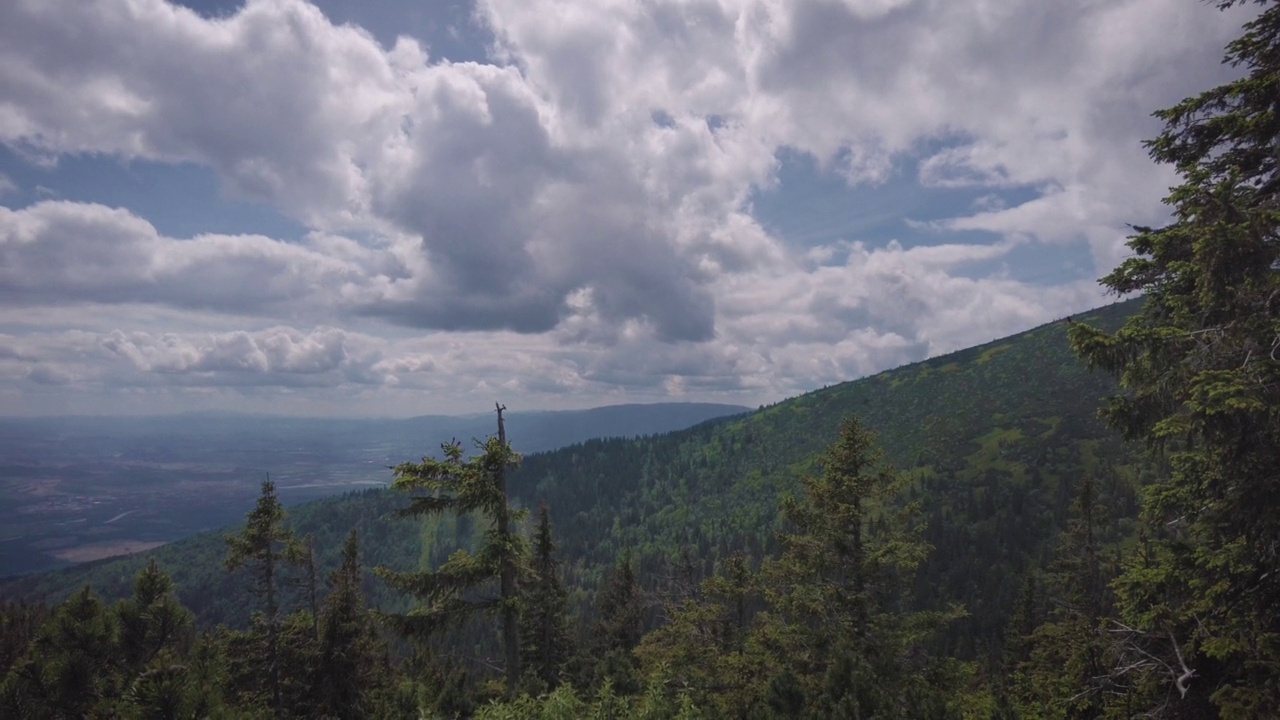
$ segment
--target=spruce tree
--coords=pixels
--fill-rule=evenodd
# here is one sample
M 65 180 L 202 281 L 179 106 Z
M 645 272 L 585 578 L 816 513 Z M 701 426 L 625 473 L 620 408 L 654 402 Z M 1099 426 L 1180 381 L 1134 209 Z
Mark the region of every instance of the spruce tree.
M 1257 6 L 1240 37 L 1227 46 L 1225 61 L 1242 71 L 1240 78 L 1156 113 L 1165 123 L 1164 131 L 1147 145 L 1154 160 L 1174 166 L 1182 178 L 1166 200 L 1174 213 L 1171 223 L 1161 228 L 1137 228 L 1128 245 L 1136 253 L 1101 281 L 1116 294 L 1145 294 L 1144 310 L 1113 335 L 1078 323 L 1071 331 L 1073 346 L 1085 360 L 1118 376 L 1122 391 L 1104 406 L 1103 415 L 1127 436 L 1163 452 L 1171 472 L 1150 488 L 1144 500 L 1145 540 L 1117 584 L 1134 683 L 1158 683 L 1150 699 L 1153 711 L 1170 716 L 1272 717 L 1280 702 L 1280 469 L 1280 91 L 1280 7 L 1272 0 L 1219 0 L 1218 7 Z
M 960 613 L 915 613 L 906 608 L 907 594 L 916 569 L 930 550 L 921 537 L 922 525 L 917 504 L 900 502 L 903 481 L 884 461 L 872 435 L 852 417 L 841 424 L 838 439 L 821 458 L 822 474 L 803 478 L 804 497 L 784 499 L 784 512 L 793 531 L 780 535 L 782 554 L 765 562 L 761 577 L 769 609 L 756 633 L 756 641 L 778 659 L 770 693 L 778 712 L 802 704 L 806 716 L 841 717 L 925 717 L 946 700 L 949 688 L 932 676 L 935 666 L 923 644 L 933 627 Z
M 1109 711 L 1123 706 L 1128 691 L 1123 679 L 1114 677 L 1119 658 L 1111 638 L 1114 597 L 1108 585 L 1115 573 L 1103 554 L 1101 532 L 1103 510 L 1098 506 L 1094 481 L 1088 476 L 1082 482 L 1068 527 L 1062 538 L 1057 559 L 1050 565 L 1046 590 L 1050 604 L 1048 618 L 1026 637 L 1027 657 L 1019 664 L 1015 678 L 1015 689 L 1025 715 L 1038 714 L 1048 720 L 1055 718 L 1089 720 L 1105 717 Z
M 247 516 L 244 530 L 239 534 L 226 537 L 229 552 L 224 564 L 229 573 L 246 567 L 250 574 L 250 593 L 263 600 L 262 618 L 266 633 L 265 663 L 267 667 L 266 677 L 273 711 L 278 715 L 284 713 L 282 691 L 280 654 L 280 618 L 279 595 L 282 571 L 287 564 L 297 564 L 302 554 L 301 546 L 293 532 L 286 525 L 286 514 L 276 495 L 274 483 L 268 478 L 261 483 L 261 492 L 255 507 Z
M 556 549 L 552 535 L 548 509 L 545 505 L 540 508 L 538 524 L 534 534 L 532 568 L 522 592 L 521 639 L 522 664 L 542 691 L 554 690 L 561 682 L 564 667 L 574 653 L 573 644 L 569 632 L 566 603 L 567 594 L 559 575 L 559 564 L 554 555 Z
M 770 677 L 770 660 L 749 640 L 758 580 L 744 555 L 736 554 L 726 558 L 718 573 L 702 582 L 696 593 L 675 599 L 666 605 L 667 620 L 644 636 L 636 653 L 649 679 L 670 675 L 699 707 L 715 711 L 715 716 L 745 718 L 770 708 L 773 715 L 781 712 L 767 705 L 767 681 Z
M 519 457 L 507 443 L 502 413 L 506 408 L 498 405 L 498 434 L 477 445 L 480 452 L 467 459 L 458 441 L 442 444 L 443 459 L 424 457 L 421 463 L 405 462 L 394 468 L 393 490 L 412 493 L 409 506 L 401 511 L 402 516 L 421 517 L 451 512 L 460 516 L 476 513 L 490 521 L 481 547 L 473 553 L 460 548 L 434 571 L 402 572 L 380 567 L 375 571 L 394 588 L 414 596 L 423 603 L 407 614 L 389 618 L 404 634 L 422 639 L 445 626 L 457 626 L 478 611 L 500 614 L 507 693 L 514 696 L 520 675 L 517 576 L 529 557 L 527 543 L 512 526 L 525 513 L 508 508 L 506 471 L 518 464 Z M 484 591 L 495 582 L 499 585 L 496 596 Z
M 358 531 L 353 529 L 344 544 L 340 567 L 331 575 L 328 594 L 320 612 L 320 644 L 316 692 L 319 698 L 317 709 L 320 715 L 343 718 L 367 717 L 372 714 L 376 694 L 388 684 L 387 648 L 380 639 L 369 615 L 361 585 L 362 577 Z
M 643 607 L 640 587 L 636 576 L 631 553 L 628 548 L 609 573 L 597 593 L 596 603 L 598 616 L 592 632 L 595 645 L 597 683 L 610 683 L 614 691 L 623 695 L 631 695 L 640 691 L 641 685 L 637 660 L 633 652 L 643 636 Z
M 295 582 L 304 591 L 312 623 L 312 634 L 318 642 L 320 634 L 319 623 L 320 608 L 318 570 L 314 534 L 308 534 L 300 543 L 300 552 L 298 556 L 298 562 L 301 566 L 302 574 Z

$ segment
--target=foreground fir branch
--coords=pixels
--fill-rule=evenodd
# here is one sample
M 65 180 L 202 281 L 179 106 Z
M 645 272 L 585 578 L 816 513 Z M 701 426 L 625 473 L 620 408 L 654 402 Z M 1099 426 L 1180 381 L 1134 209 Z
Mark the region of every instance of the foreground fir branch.
M 514 696 L 521 676 L 520 661 L 517 578 L 529 557 L 527 541 L 512 528 L 526 513 L 508 507 L 506 472 L 519 463 L 519 456 L 507 444 L 502 406 L 498 405 L 498 434 L 477 446 L 480 452 L 467 459 L 459 442 L 442 445 L 443 459 L 425 458 L 419 463 L 405 462 L 396 467 L 392 489 L 415 494 L 401 514 L 415 517 L 430 516 L 448 512 L 461 516 L 474 513 L 489 521 L 481 546 L 474 552 L 459 548 L 437 569 L 419 572 L 402 572 L 380 567 L 376 572 L 393 588 L 416 597 L 422 604 L 408 613 L 388 618 L 406 636 L 424 639 L 442 628 L 460 625 L 474 613 L 497 613 L 501 615 L 507 693 Z M 498 583 L 497 593 L 491 593 L 494 580 Z
M 1144 505 L 1145 536 L 1116 586 L 1119 597 L 1118 635 L 1129 659 L 1124 666 L 1155 716 L 1266 718 L 1280 708 L 1280 466 L 1280 160 L 1280 6 L 1271 0 L 1248 3 L 1226 0 L 1219 6 L 1252 5 L 1261 9 L 1227 50 L 1226 61 L 1244 71 L 1244 76 L 1156 114 L 1166 123 L 1164 132 L 1149 144 L 1153 159 L 1175 166 L 1183 179 L 1167 199 L 1175 220 L 1163 228 L 1139 228 L 1128 244 L 1135 254 L 1102 281 L 1117 294 L 1142 293 L 1146 299 L 1143 311 L 1113 335 L 1079 324 L 1071 332 L 1073 345 L 1084 360 L 1117 376 L 1123 390 L 1104 407 L 1103 415 L 1126 435 L 1164 453 L 1170 468 L 1167 478 L 1149 488 Z

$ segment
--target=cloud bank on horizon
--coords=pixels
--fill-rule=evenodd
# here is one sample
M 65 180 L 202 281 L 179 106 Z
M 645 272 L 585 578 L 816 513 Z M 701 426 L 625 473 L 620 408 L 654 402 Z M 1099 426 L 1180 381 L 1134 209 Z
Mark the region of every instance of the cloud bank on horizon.
M 189 2 L 185 7 L 158 0 L 9 0 L 0 11 L 0 414 L 151 412 L 208 409 L 363 415 L 477 411 L 495 399 L 530 409 L 665 399 L 767 402 L 1015 332 L 1105 302 L 1095 280 L 1123 258 L 1127 224 L 1159 224 L 1172 173 L 1150 163 L 1140 142 L 1159 129 L 1149 113 L 1228 78 L 1218 59 L 1243 18 L 1205 5 L 1154 0 L 806 0 L 458 0 Z

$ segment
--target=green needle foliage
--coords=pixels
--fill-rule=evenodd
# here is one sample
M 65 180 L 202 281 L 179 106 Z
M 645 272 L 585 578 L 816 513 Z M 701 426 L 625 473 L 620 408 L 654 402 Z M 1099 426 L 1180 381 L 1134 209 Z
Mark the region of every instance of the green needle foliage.
M 760 643 L 781 660 L 769 688 L 769 705 L 778 717 L 930 717 L 942 715 L 951 689 L 935 675 L 935 664 L 923 644 L 933 629 L 963 612 L 937 613 L 912 612 L 907 605 L 913 575 L 931 550 L 921 538 L 923 526 L 917 504 L 901 502 L 904 480 L 884 462 L 872 435 L 853 417 L 841 423 L 838 439 L 821 458 L 822 474 L 803 478 L 804 499 L 787 498 L 782 506 L 793 530 L 781 536 L 781 555 L 764 563 L 761 580 L 770 610 L 760 625 Z
M 599 684 L 609 684 L 613 690 L 622 695 L 637 694 L 641 688 L 637 658 L 633 652 L 639 644 L 644 632 L 644 609 L 641 589 L 630 550 L 624 550 L 620 559 L 608 574 L 597 594 L 596 600 L 598 616 L 592 631 L 596 659 L 595 676 Z
M 559 564 L 555 557 L 555 546 L 551 530 L 548 508 L 544 505 L 540 508 L 538 525 L 535 531 L 533 547 L 533 565 L 527 581 L 522 589 L 521 638 L 522 663 L 536 690 L 552 691 L 560 685 L 566 665 L 575 652 L 573 641 L 570 636 L 567 611 L 567 593 L 559 575 Z
M 738 554 L 726 559 L 718 574 L 704 581 L 696 595 L 678 599 L 667 607 L 668 620 L 644 636 L 636 652 L 648 677 L 668 675 L 678 681 L 680 687 L 698 707 L 716 710 L 712 716 L 742 718 L 759 716 L 766 706 L 762 700 L 771 668 L 776 667 L 777 659 L 768 656 L 752 632 L 755 602 L 759 599 L 758 575 L 752 571 L 745 556 Z
M 1123 391 L 1107 403 L 1102 415 L 1126 434 L 1168 454 L 1169 476 L 1149 489 L 1144 506 L 1146 529 L 1143 543 L 1117 585 L 1130 673 L 1155 713 L 1171 717 L 1272 718 L 1280 704 L 1280 492 L 1280 164 L 1280 7 L 1272 0 L 1222 0 L 1218 6 L 1254 5 L 1261 9 L 1227 48 L 1226 62 L 1242 70 L 1244 76 L 1156 114 L 1166 122 L 1164 133 L 1148 144 L 1154 160 L 1175 166 L 1183 179 L 1166 200 L 1174 212 L 1173 223 L 1161 228 L 1138 228 L 1128 245 L 1137 254 L 1101 281 L 1117 294 L 1144 293 L 1145 309 L 1112 335 L 1080 324 L 1072 331 L 1073 346 L 1085 360 L 1118 376 Z
M 61 604 L 32 640 L 22 658 L 12 666 L 0 687 L 0 718 L 120 717 L 131 718 L 208 718 L 217 708 L 217 699 L 202 682 L 201 667 L 187 655 L 192 645 L 192 616 L 174 598 L 172 582 L 153 562 L 135 576 L 133 596 L 108 607 L 87 587 Z
M 319 616 L 320 647 L 317 671 L 318 709 L 325 716 L 344 718 L 367 717 L 372 716 L 378 692 L 387 688 L 390 672 L 387 663 L 388 649 L 379 637 L 365 604 L 365 598 L 360 586 L 362 578 L 358 532 L 353 529 L 343 547 L 341 567 L 331 576 L 329 592 Z
M 85 717 L 109 714 L 119 700 L 122 680 L 116 664 L 118 630 L 116 619 L 105 604 L 87 586 L 62 604 L 41 630 L 31 647 L 29 656 L 14 665 L 4 683 L 2 711 L 5 717 Z
M 1126 717 L 1132 714 L 1124 678 L 1113 676 L 1119 661 L 1113 640 L 1114 596 L 1107 583 L 1115 575 L 1103 552 L 1100 528 L 1104 526 L 1101 509 L 1097 506 L 1096 489 L 1092 478 L 1084 479 L 1068 531 L 1063 535 L 1057 560 L 1051 564 L 1045 581 L 1049 604 L 1046 621 L 1015 643 L 1023 653 L 1014 678 L 1016 700 L 1025 717 L 1091 720 L 1107 717 Z M 1034 587 L 1028 586 L 1029 601 L 1034 601 Z
M 158 566 L 154 558 L 135 580 L 133 597 L 119 602 L 115 608 L 119 629 L 120 661 L 129 672 L 137 675 L 164 650 L 187 636 L 193 624 L 193 616 L 176 600 L 172 581 Z
M 396 590 L 415 596 L 422 604 L 405 614 L 389 618 L 404 634 L 421 639 L 446 626 L 457 627 L 476 612 L 497 612 L 503 616 L 503 638 L 508 693 L 513 695 L 519 678 L 518 598 L 515 581 L 529 554 L 527 542 L 512 526 L 527 513 L 508 508 L 505 472 L 519 463 L 519 457 L 506 442 L 500 407 L 498 435 L 478 444 L 479 453 L 465 458 L 461 444 L 456 441 L 442 445 L 443 459 L 424 457 L 421 463 L 405 462 L 394 468 L 393 490 L 414 493 L 402 515 L 420 517 L 449 512 L 462 516 L 477 514 L 489 521 L 481 546 L 474 553 L 460 548 L 434 571 L 402 572 L 379 566 L 375 572 Z M 500 585 L 496 594 L 489 591 L 495 581 Z
M 245 529 L 239 534 L 226 537 L 228 553 L 224 566 L 230 573 L 245 567 L 250 573 L 250 593 L 263 600 L 263 618 L 267 643 L 262 661 L 265 666 L 272 708 L 278 716 L 283 713 L 280 637 L 280 608 L 278 599 L 281 583 L 281 574 L 286 564 L 298 564 L 305 554 L 302 545 L 285 523 L 286 514 L 276 495 L 274 483 L 268 478 L 262 482 L 260 495 L 254 509 L 247 515 Z

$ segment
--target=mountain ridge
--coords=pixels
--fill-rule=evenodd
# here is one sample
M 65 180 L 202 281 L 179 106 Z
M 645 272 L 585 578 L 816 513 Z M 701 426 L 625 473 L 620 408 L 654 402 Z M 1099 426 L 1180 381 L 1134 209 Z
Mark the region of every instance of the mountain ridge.
M 925 536 L 935 549 L 920 576 L 936 579 L 923 595 L 925 604 L 965 603 L 971 614 L 955 637 L 998 638 L 1024 576 L 1051 554 L 1081 476 L 1099 474 L 1101 492 L 1115 507 L 1116 533 L 1136 514 L 1136 491 L 1144 466 L 1095 416 L 1099 400 L 1116 388 L 1107 376 L 1088 372 L 1068 350 L 1062 320 L 1017 334 L 792 398 L 743 415 L 710 420 L 687 429 L 638 439 L 595 439 L 543 453 L 529 453 L 509 480 L 513 497 L 523 505 L 549 504 L 574 604 L 583 609 L 606 568 L 626 549 L 634 553 L 642 577 L 652 589 L 682 551 L 697 559 L 700 575 L 711 572 L 719 560 L 738 550 L 759 557 L 780 526 L 778 497 L 794 491 L 800 477 L 814 470 L 816 454 L 831 441 L 841 418 L 856 413 L 877 433 L 889 458 L 913 477 L 908 499 L 921 501 L 928 522 Z M 366 564 L 410 569 L 433 566 L 480 532 L 473 521 L 441 518 L 422 523 L 395 519 L 393 511 L 406 500 L 388 491 L 372 490 L 290 509 L 295 529 L 317 535 L 317 547 L 327 552 L 352 525 L 361 527 Z M 137 556 L 11 583 L 0 591 L 12 597 L 54 600 L 88 581 L 109 598 L 127 593 L 127 579 L 151 555 L 173 573 L 181 597 L 205 624 L 243 624 L 248 617 L 234 581 L 220 571 L 221 533 L 212 533 Z M 1114 328 L 1139 306 L 1131 300 L 1077 316 L 1079 320 Z M 400 602 L 371 583 L 367 587 L 387 607 Z M 523 438 L 508 432 L 518 451 Z M 965 547 L 991 549 L 964 555 Z

